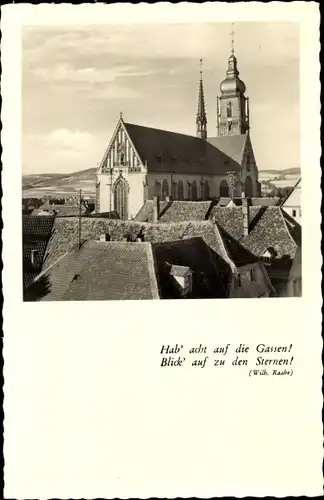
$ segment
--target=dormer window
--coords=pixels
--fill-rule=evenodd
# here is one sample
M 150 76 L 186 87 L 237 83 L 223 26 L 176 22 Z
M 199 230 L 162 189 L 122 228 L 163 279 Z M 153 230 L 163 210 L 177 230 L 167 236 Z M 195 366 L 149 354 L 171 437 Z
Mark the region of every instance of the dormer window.
M 38 250 L 34 249 L 32 250 L 31 251 L 31 264 L 33 268 L 37 268 L 38 266 L 39 258 L 39 254 Z
M 273 258 L 276 257 L 276 251 L 272 248 L 267 248 L 263 253 L 261 257 L 263 262 L 267 265 L 270 265 L 272 261 Z
M 111 235 L 108 233 L 104 233 L 100 235 L 99 240 L 102 242 L 107 241 L 111 241 Z
M 182 297 L 185 297 L 192 292 L 192 272 L 190 268 L 186 266 L 176 265 L 171 265 L 170 274 L 174 279 L 176 286 Z

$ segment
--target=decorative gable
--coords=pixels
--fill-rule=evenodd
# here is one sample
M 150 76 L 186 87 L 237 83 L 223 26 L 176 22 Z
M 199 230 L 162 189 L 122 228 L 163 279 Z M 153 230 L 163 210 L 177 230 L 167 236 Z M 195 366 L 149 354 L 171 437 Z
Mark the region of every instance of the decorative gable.
M 145 168 L 141 159 L 127 131 L 122 118 L 120 118 L 114 133 L 99 167 L 100 173 L 108 173 L 113 169 L 126 170 L 130 172 L 142 171 Z

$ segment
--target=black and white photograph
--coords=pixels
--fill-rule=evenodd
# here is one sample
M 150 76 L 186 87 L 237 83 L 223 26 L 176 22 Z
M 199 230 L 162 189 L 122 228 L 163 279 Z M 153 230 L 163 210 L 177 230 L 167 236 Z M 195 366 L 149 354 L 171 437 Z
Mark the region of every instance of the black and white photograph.
M 302 292 L 301 253 L 302 206 L 301 201 L 299 74 L 299 24 L 291 22 L 236 22 L 229 23 L 203 23 L 24 27 L 22 48 L 22 154 L 23 280 L 25 301 L 300 297 Z
M 258 2 L 98 3 L 90 4 L 9 4 L 2 7 L 1 74 L 2 210 L 4 409 L 4 497 L 9 499 L 252 498 L 320 497 L 323 491 L 322 353 L 321 218 L 320 10 L 315 2 Z

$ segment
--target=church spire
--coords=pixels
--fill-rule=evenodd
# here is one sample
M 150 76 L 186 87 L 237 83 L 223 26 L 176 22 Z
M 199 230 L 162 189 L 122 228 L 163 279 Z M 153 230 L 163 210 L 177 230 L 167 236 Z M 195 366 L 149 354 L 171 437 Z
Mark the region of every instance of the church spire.
M 202 73 L 203 75 L 202 64 L 204 60 L 200 59 L 200 79 L 199 83 L 198 104 L 198 108 L 196 122 L 197 127 L 196 132 L 197 137 L 202 138 L 200 139 L 207 140 L 207 119 L 205 109 L 204 95 L 203 82 L 203 78 Z
M 246 87 L 244 83 L 239 77 L 237 61 L 234 51 L 234 23 L 232 23 L 231 40 L 231 53 L 228 60 L 228 67 L 226 73 L 226 78 L 221 83 L 220 88 L 221 94 L 217 99 L 217 123 L 218 135 L 222 136 L 227 135 L 238 135 L 245 134 L 249 129 L 249 111 L 248 98 L 244 95 L 246 91 Z

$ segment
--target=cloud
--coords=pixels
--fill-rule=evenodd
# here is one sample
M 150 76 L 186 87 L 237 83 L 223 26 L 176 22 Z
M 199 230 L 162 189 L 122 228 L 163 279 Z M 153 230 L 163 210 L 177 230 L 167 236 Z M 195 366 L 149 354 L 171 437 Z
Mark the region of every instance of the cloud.
M 225 76 L 230 45 L 231 24 L 225 23 L 184 24 L 87 26 L 42 27 L 25 28 L 23 39 L 23 137 L 28 136 L 25 163 L 30 169 L 37 164 L 37 169 L 50 171 L 40 157 L 39 149 L 46 154 L 51 150 L 59 169 L 89 168 L 89 163 L 99 161 L 116 123 L 120 111 L 124 112 L 125 119 L 131 122 L 195 135 L 195 124 L 200 58 L 204 57 L 204 80 L 209 134 L 216 135 L 216 96 L 219 92 L 219 85 Z M 235 47 L 241 78 L 245 81 L 250 99 L 250 111 L 253 124 L 252 137 L 259 165 L 278 162 L 277 150 L 272 144 L 279 144 L 284 136 L 288 138 L 284 161 L 286 166 L 297 166 L 299 150 L 293 143 L 293 138 L 298 137 L 299 121 L 299 36 L 297 24 L 282 22 L 268 23 L 235 23 Z M 79 139 L 79 134 L 86 133 L 93 137 Z M 87 143 L 89 148 L 81 149 Z M 289 165 L 291 157 L 294 165 Z
M 106 145 L 106 138 L 103 136 L 97 136 L 85 131 L 75 130 L 74 131 L 62 128 L 54 130 L 45 135 L 41 134 L 26 134 L 23 138 L 22 144 L 23 158 L 23 169 L 24 173 L 31 173 L 38 172 L 51 173 L 56 172 L 60 173 L 69 172 L 95 167 L 100 160 L 104 152 Z

